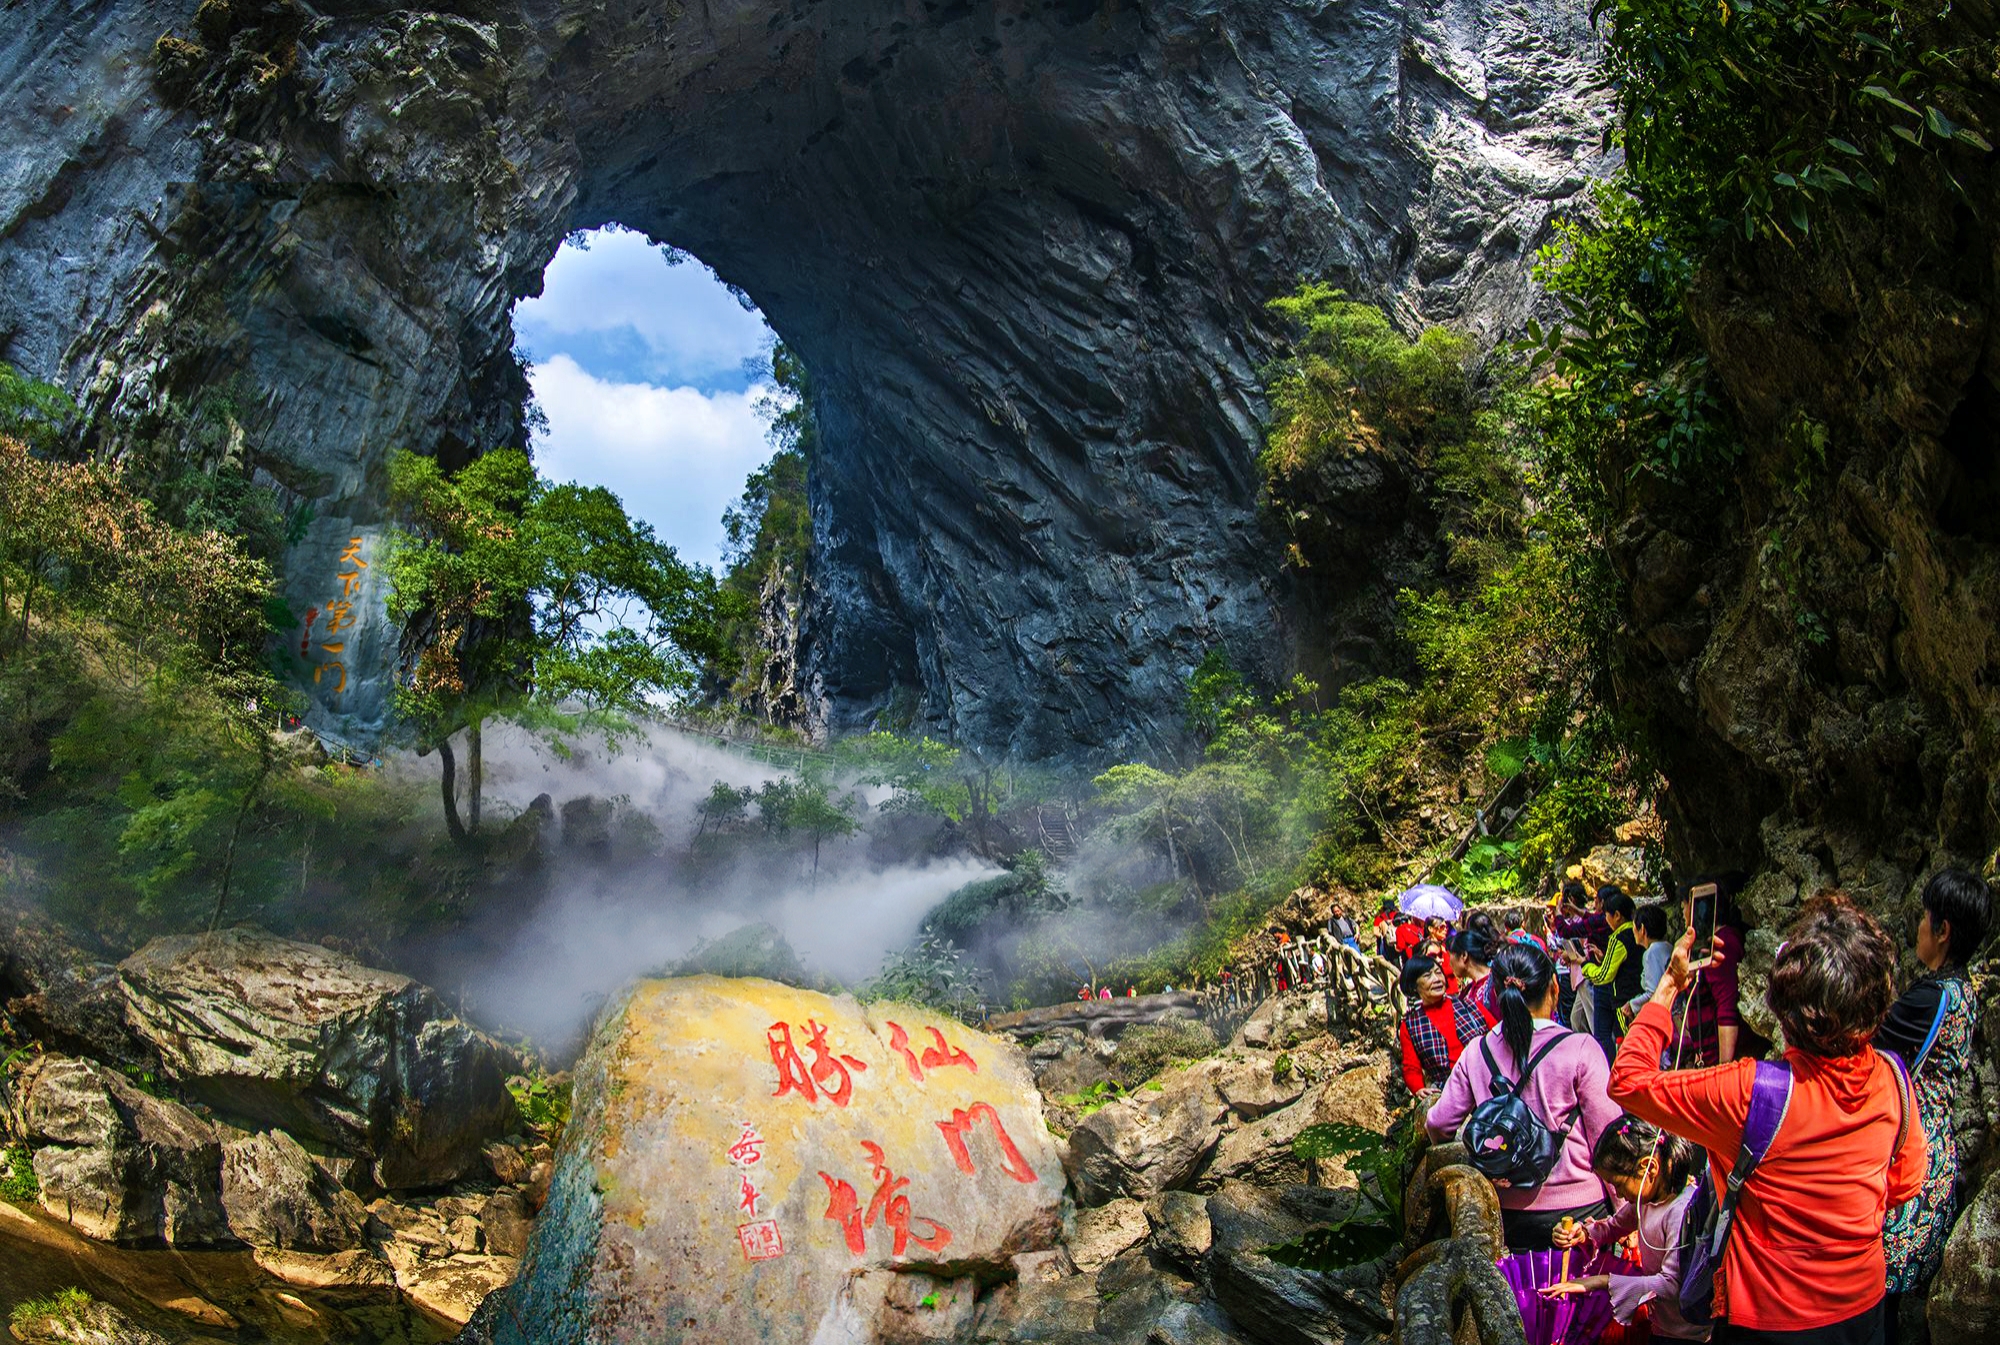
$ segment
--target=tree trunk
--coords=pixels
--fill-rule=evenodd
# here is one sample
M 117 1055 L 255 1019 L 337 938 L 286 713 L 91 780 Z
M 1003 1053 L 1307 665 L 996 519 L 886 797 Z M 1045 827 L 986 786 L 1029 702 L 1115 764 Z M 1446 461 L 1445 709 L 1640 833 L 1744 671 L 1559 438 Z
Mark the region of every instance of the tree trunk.
M 440 739 L 437 744 L 442 766 L 441 779 L 441 793 L 447 827 L 453 841 L 462 843 L 467 840 L 467 832 L 459 816 L 456 794 L 456 759 L 448 737 Z
M 481 722 L 475 718 L 468 726 L 468 749 L 467 772 L 468 800 L 468 829 L 475 834 L 479 831 L 481 819 L 481 799 L 483 780 L 483 766 Z
M 217 930 L 224 913 L 232 879 L 234 861 L 241 832 L 250 811 L 272 767 L 272 754 L 268 737 L 257 727 L 260 738 L 260 762 L 258 771 L 245 794 L 234 823 L 226 849 L 219 885 L 218 899 L 209 924 L 210 934 Z

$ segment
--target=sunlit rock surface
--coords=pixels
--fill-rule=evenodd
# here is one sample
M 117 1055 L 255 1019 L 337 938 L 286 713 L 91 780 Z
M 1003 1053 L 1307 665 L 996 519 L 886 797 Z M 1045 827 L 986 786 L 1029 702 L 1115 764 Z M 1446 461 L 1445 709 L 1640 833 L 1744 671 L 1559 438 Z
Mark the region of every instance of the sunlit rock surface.
M 577 1073 L 576 1110 L 561 1147 L 550 1200 L 535 1226 L 518 1281 L 479 1314 L 477 1337 L 511 1345 L 696 1339 L 719 1342 L 875 1340 L 884 1314 L 970 1316 L 975 1286 L 1013 1273 L 1013 1257 L 1054 1247 L 1060 1231 L 1065 1176 L 1019 1048 L 912 1005 L 859 1003 L 761 981 L 699 977 L 642 983 L 605 1017 Z
M 369 968 L 328 949 L 238 928 L 208 935 L 167 937 L 150 942 L 120 964 L 128 1029 L 156 1055 L 162 1078 L 235 1120 L 280 1128 L 371 1159 L 374 1180 L 388 1188 L 439 1185 L 482 1165 L 481 1146 L 509 1132 L 518 1117 L 504 1080 L 518 1064 L 513 1054 L 453 1014 L 431 989 L 398 974 Z
M 33 1164 L 43 1209 L 87 1236 L 109 1242 L 161 1241 L 170 1246 L 204 1246 L 229 1238 L 218 1175 L 222 1155 L 214 1129 L 184 1106 L 142 1092 L 120 1074 L 92 1061 L 47 1055 L 33 1062 L 12 1087 L 15 1128 L 34 1146 Z
M 78 392 L 103 447 L 208 460 L 237 453 L 313 505 L 286 576 L 287 651 L 317 727 L 366 741 L 382 722 L 392 656 L 377 581 L 385 456 L 405 445 L 454 463 L 521 432 L 508 315 L 571 228 L 618 220 L 697 253 L 753 298 L 810 365 L 824 418 L 812 484 L 817 553 L 805 616 L 805 697 L 824 722 L 849 725 L 890 706 L 965 743 L 1042 755 L 1131 753 L 1173 733 L 1184 672 L 1215 644 L 1254 664 L 1368 662 L 1397 582 L 1427 572 L 1431 531 L 1394 507 L 1410 493 L 1394 480 L 1368 482 L 1352 512 L 1353 560 L 1332 610 L 1301 615 L 1279 577 L 1277 543 L 1256 510 L 1264 301 L 1308 275 L 1493 337 L 1528 305 L 1527 261 L 1549 218 L 1601 165 L 1583 0 L 1539 4 L 1169 0 L 1158 4 L 654 3 L 481 0 L 445 12 L 258 0 L 109 0 L 88 6 L 33 0 L 9 9 L 0 58 L 0 355 Z

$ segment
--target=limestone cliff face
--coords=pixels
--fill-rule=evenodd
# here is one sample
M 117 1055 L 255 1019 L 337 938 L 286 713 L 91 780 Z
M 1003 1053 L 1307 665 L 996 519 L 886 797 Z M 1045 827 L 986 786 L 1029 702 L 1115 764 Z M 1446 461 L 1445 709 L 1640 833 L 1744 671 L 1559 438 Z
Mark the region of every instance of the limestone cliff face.
M 1143 750 L 1173 718 L 1183 671 L 1216 643 L 1253 662 L 1320 657 L 1348 633 L 1300 644 L 1255 505 L 1264 300 L 1304 276 L 1323 276 L 1415 315 L 1499 333 L 1529 302 L 1525 263 L 1548 218 L 1594 172 L 1601 104 L 1583 93 L 1593 44 L 1581 0 L 1512 7 L 1475 0 L 1072 0 L 970 4 L 912 0 L 468 0 L 437 11 L 284 0 L 27 0 L 0 36 L 0 355 L 81 393 L 100 446 L 120 452 L 174 452 L 193 414 L 228 418 L 261 468 L 315 505 L 316 526 L 289 568 L 301 665 L 321 726 L 365 737 L 380 727 L 393 641 L 376 606 L 346 640 L 324 615 L 380 528 L 383 459 L 402 445 L 454 460 L 521 434 L 508 316 L 569 229 L 617 220 L 696 253 L 749 293 L 810 366 L 823 397 L 806 688 L 823 722 L 846 726 L 915 691 L 926 726 L 990 748 L 1094 754 Z
M 1690 865 L 1757 871 L 1743 904 L 1761 931 L 1751 939 L 1751 972 L 1767 969 L 1781 923 L 1803 898 L 1842 885 L 1910 939 L 1921 880 L 1946 861 L 1979 867 L 2000 843 L 2000 284 L 1993 220 L 2000 209 L 2000 177 L 1989 162 L 1954 163 L 1966 196 L 1960 198 L 1929 159 L 1913 159 L 1883 206 L 1846 209 L 1806 247 L 1740 245 L 1704 270 L 1690 307 L 1737 425 L 1741 455 L 1718 493 L 1627 488 L 1611 557 L 1629 586 L 1618 673 L 1620 699 L 1652 720 L 1652 744 L 1672 785 L 1670 841 Z M 1990 41 L 1991 11 L 1969 24 Z

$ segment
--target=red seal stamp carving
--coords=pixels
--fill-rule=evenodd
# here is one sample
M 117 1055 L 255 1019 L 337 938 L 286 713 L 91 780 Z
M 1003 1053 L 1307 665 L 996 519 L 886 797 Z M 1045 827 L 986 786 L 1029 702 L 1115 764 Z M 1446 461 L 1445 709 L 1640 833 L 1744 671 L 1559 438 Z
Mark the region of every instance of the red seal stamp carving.
M 780 1231 L 775 1220 L 766 1219 L 739 1226 L 738 1231 L 740 1244 L 746 1259 L 752 1262 L 776 1258 L 786 1253 Z

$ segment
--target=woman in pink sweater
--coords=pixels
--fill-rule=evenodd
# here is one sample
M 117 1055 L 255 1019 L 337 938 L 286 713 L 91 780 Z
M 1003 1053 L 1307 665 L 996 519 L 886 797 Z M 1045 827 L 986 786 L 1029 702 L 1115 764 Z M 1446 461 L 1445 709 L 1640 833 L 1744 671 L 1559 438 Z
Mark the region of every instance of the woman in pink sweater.
M 1563 1218 L 1590 1219 L 1610 1214 L 1607 1188 L 1592 1170 L 1591 1156 L 1599 1136 L 1623 1114 L 1607 1095 L 1608 1063 L 1593 1039 L 1553 1022 L 1558 990 L 1555 965 L 1539 947 L 1511 942 L 1495 952 L 1490 974 L 1496 989 L 1501 1022 L 1477 1043 L 1468 1043 L 1426 1119 L 1434 1140 L 1454 1136 L 1471 1110 L 1494 1093 L 1489 1057 L 1506 1079 L 1520 1084 L 1523 1062 L 1536 1060 L 1518 1094 L 1544 1126 L 1565 1136 L 1553 1168 L 1541 1185 L 1531 1190 L 1502 1188 L 1499 1195 L 1508 1247 L 1516 1252 L 1551 1248 L 1553 1231 Z

